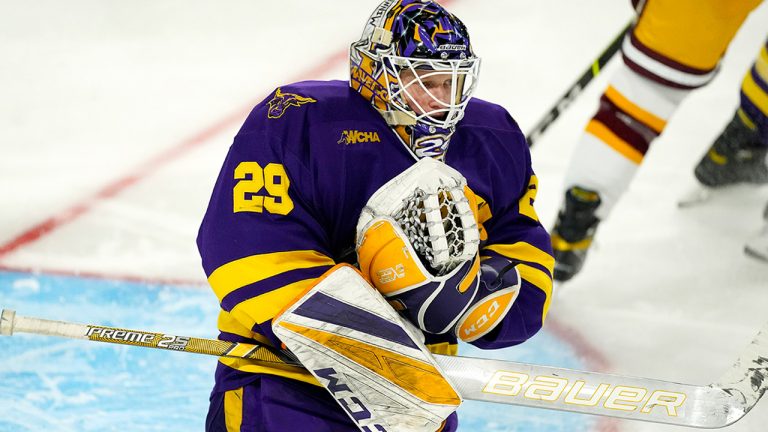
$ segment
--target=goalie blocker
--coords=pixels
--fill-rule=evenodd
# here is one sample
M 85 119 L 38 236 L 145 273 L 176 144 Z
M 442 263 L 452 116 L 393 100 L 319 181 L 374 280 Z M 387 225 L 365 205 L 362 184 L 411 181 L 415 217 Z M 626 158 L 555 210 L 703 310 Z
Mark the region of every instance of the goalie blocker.
M 433 432 L 440 429 L 443 423 L 456 409 L 462 401 L 454 387 L 443 375 L 432 356 L 422 342 L 423 337 L 419 331 L 411 328 L 361 276 L 352 266 L 342 264 L 332 268 L 273 321 L 273 331 L 328 391 L 360 429 L 364 431 L 381 431 L 385 430 Z

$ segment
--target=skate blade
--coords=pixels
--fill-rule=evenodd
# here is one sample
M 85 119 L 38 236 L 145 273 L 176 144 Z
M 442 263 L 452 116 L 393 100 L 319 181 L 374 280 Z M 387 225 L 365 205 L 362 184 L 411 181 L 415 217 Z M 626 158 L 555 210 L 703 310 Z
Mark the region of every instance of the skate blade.
M 767 251 L 760 251 L 753 249 L 748 246 L 744 247 L 744 253 L 748 256 L 764 263 L 768 265 L 768 255 L 766 255 Z
M 768 224 L 763 228 L 762 232 L 753 238 L 744 245 L 744 253 L 749 257 L 757 259 L 764 263 L 768 264 Z
M 710 202 L 716 200 L 731 196 L 741 196 L 746 200 L 748 196 L 754 196 L 755 192 L 763 186 L 749 183 L 737 183 L 713 188 L 698 184 L 690 186 L 687 191 L 682 194 L 677 202 L 678 208 L 682 209 L 696 207 Z
M 678 208 L 689 208 L 701 205 L 710 201 L 712 196 L 717 192 L 712 189 L 699 185 L 692 187 L 687 191 L 678 199 L 677 204 Z

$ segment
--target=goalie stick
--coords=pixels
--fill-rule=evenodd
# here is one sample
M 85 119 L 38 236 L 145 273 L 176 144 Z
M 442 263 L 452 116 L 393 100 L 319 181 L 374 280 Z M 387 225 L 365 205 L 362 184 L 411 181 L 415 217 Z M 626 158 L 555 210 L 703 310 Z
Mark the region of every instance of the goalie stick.
M 558 410 L 701 428 L 720 428 L 736 422 L 752 409 L 768 387 L 768 323 L 743 352 L 733 366 L 715 383 L 701 386 L 651 379 L 582 371 L 508 361 L 452 356 L 434 355 L 437 362 L 464 399 Z M 14 333 L 28 333 L 227 357 L 242 358 L 276 367 L 301 368 L 300 364 L 291 353 L 260 345 L 172 335 L 19 316 L 13 310 L 2 310 L 0 317 L 0 335 L 10 336 Z

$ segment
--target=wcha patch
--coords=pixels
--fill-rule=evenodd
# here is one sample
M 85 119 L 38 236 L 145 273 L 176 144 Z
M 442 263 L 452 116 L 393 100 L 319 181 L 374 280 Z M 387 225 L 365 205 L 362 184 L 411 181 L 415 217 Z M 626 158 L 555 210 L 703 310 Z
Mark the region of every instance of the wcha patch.
M 268 118 L 280 118 L 290 106 L 294 106 L 298 107 L 308 103 L 315 103 L 317 100 L 292 93 L 283 93 L 279 87 L 275 93 L 274 97 L 268 102 Z
M 377 132 L 367 132 L 356 130 L 343 130 L 341 137 L 337 142 L 337 144 L 342 144 L 347 145 L 360 143 L 377 142 L 381 142 L 380 138 Z

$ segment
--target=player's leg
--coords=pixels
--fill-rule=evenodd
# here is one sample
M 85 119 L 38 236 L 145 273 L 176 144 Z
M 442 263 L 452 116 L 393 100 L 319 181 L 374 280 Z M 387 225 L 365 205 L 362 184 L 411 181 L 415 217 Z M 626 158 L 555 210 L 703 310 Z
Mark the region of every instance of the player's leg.
M 258 432 L 277 432 L 298 430 L 331 432 L 340 431 L 359 431 L 351 420 L 341 409 L 336 402 L 324 388 L 294 380 L 276 376 L 262 375 L 254 382 L 235 390 L 212 394 L 206 426 L 206 432 L 227 432 L 244 430 Z
M 565 198 L 552 233 L 553 246 L 556 262 L 554 278 L 561 281 L 570 279 L 581 269 L 599 222 L 607 217 L 630 183 L 652 142 L 662 131 L 679 104 L 691 90 L 707 84 L 715 74 L 719 60 L 742 22 L 759 1 L 725 2 L 718 0 L 647 0 L 639 19 L 625 40 L 622 49 L 623 62 L 611 79 L 609 86 L 601 98 L 598 111 L 588 124 L 577 145 L 565 178 Z
M 721 133 L 695 168 L 695 176 L 704 186 L 717 187 L 738 183 L 768 183 L 768 163 L 766 159 L 768 151 L 768 42 L 766 42 L 752 66 L 743 79 L 740 92 L 740 105 L 730 122 Z

